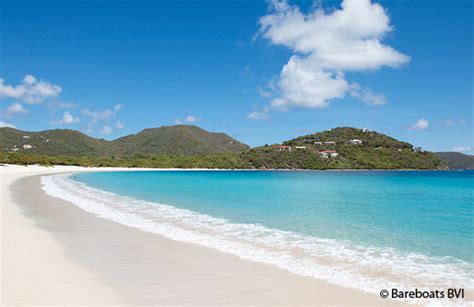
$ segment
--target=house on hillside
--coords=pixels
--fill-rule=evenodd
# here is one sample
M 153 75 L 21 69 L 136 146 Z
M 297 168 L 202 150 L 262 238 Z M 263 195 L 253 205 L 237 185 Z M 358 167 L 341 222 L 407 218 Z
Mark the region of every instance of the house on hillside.
M 358 139 L 353 139 L 347 142 L 353 145 L 361 145 L 363 143 L 362 140 Z
M 419 153 L 421 153 L 425 151 L 420 147 L 414 147 L 413 151 Z
M 286 151 L 291 151 L 291 147 L 290 146 L 286 146 L 280 145 L 278 146 L 274 146 L 274 148 L 278 151 L 283 151 L 288 150 Z
M 321 158 L 336 157 L 339 155 L 335 150 L 323 150 L 325 151 L 320 151 L 319 154 L 323 157 Z
M 362 128 L 361 131 L 364 132 L 369 132 L 369 129 L 367 128 Z
M 26 139 L 30 139 L 30 137 L 31 136 L 25 135 L 21 138 Z
M 331 141 L 324 142 L 324 145 L 331 146 L 335 146 L 336 144 L 337 143 L 332 141 Z
M 23 149 L 29 149 L 33 148 L 33 146 L 29 144 L 25 144 L 21 147 L 23 147 Z
M 308 147 L 304 146 L 295 146 L 295 149 L 298 149 L 296 150 L 301 149 L 305 149 Z
M 318 145 L 321 146 L 324 144 L 322 142 L 318 141 L 314 142 L 314 145 Z

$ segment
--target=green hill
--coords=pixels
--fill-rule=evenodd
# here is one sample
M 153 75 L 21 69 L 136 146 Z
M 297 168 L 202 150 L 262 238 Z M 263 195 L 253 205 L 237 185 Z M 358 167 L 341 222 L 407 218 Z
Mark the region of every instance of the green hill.
M 124 156 L 129 156 L 137 153 L 146 155 L 151 154 L 188 155 L 202 155 L 214 153 L 221 153 L 240 152 L 249 148 L 247 145 L 243 144 L 223 133 L 212 133 L 195 126 L 181 125 L 175 126 L 165 126 L 158 128 L 146 129 L 136 134 L 123 137 L 111 142 L 114 147 L 117 154 Z
M 194 168 L 281 169 L 447 169 L 446 164 L 436 155 L 378 132 L 346 127 L 342 127 L 299 137 L 286 141 L 281 144 L 269 145 L 250 149 L 245 145 L 222 133 L 212 133 L 194 126 L 179 125 L 152 129 L 146 129 L 136 134 L 109 141 L 89 137 L 79 132 L 70 130 L 53 130 L 37 132 L 26 132 L 8 128 L 0 128 L 0 139 L 4 152 L 0 154 L 0 162 L 5 163 L 34 164 L 32 163 L 94 166 L 118 166 L 133 167 Z M 34 147 L 23 149 L 26 144 Z
M 304 136 L 283 142 L 281 148 L 279 144 L 269 146 L 265 146 L 252 149 L 243 154 L 246 160 L 255 168 L 287 168 L 310 169 L 431 169 L 444 168 L 443 164 L 437 156 L 430 152 L 423 151 L 419 148 L 414 148 L 411 144 L 397 140 L 393 138 L 377 132 L 348 127 L 341 127 Z
M 110 156 L 129 156 L 135 154 L 155 155 L 159 154 L 182 155 L 198 155 L 216 153 L 241 152 L 249 147 L 222 133 L 212 133 L 195 126 L 180 125 L 150 129 L 146 129 L 136 134 L 130 135 L 111 141 L 90 137 L 80 132 L 72 130 L 48 130 L 36 132 L 28 132 L 10 128 L 0 128 L 0 142 L 2 151 L 41 155 L 58 156 L 70 156 L 74 157 L 85 156 L 101 157 Z
M 474 169 L 474 156 L 461 153 L 457 152 L 436 152 L 435 154 L 451 169 Z
M 29 132 L 5 127 L 0 129 L 0 144 L 2 150 L 8 152 L 15 151 L 24 153 L 57 156 L 104 156 L 112 153 L 108 142 L 102 139 L 98 139 L 90 137 L 80 132 L 74 130 L 62 129 L 48 130 L 36 132 Z M 30 145 L 33 148 L 26 148 Z

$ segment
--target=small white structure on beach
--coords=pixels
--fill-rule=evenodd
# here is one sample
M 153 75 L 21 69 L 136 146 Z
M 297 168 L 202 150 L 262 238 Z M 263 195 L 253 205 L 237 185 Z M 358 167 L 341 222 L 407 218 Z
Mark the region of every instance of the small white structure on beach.
M 362 140 L 358 139 L 353 139 L 349 141 L 350 144 L 357 145 L 361 145 L 363 143 Z
M 25 144 L 21 147 L 23 147 L 23 149 L 29 149 L 33 148 L 33 146 L 29 144 Z

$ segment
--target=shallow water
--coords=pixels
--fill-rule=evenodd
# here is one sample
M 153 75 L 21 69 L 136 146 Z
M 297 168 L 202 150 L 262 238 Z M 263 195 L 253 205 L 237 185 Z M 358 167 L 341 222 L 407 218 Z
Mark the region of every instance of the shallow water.
M 42 177 L 43 188 L 51 195 L 71 201 L 86 210 L 108 219 L 179 240 L 201 244 L 251 260 L 273 264 L 298 274 L 317 277 L 338 284 L 376 293 L 382 288 L 397 287 L 404 289 L 420 288 L 435 289 L 450 287 L 473 288 L 473 236 L 474 172 L 422 171 L 311 172 L 245 171 L 179 171 L 139 172 L 110 172 L 82 173 L 66 178 L 62 176 Z

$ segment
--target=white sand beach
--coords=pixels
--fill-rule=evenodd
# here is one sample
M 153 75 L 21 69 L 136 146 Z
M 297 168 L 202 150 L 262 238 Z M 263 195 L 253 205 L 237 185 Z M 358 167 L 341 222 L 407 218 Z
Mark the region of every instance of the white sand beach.
M 65 201 L 46 195 L 41 188 L 40 175 L 69 172 L 118 170 L 104 168 L 19 166 L 6 165 L 0 166 L 1 178 L 1 305 L 76 305 L 80 304 L 95 305 L 137 305 L 142 304 L 165 305 L 347 305 L 377 306 L 397 303 L 368 293 L 336 286 L 320 280 L 300 276 L 269 265 L 252 262 L 202 246 L 175 241 L 161 236 L 126 227 L 120 224 L 94 216 Z

